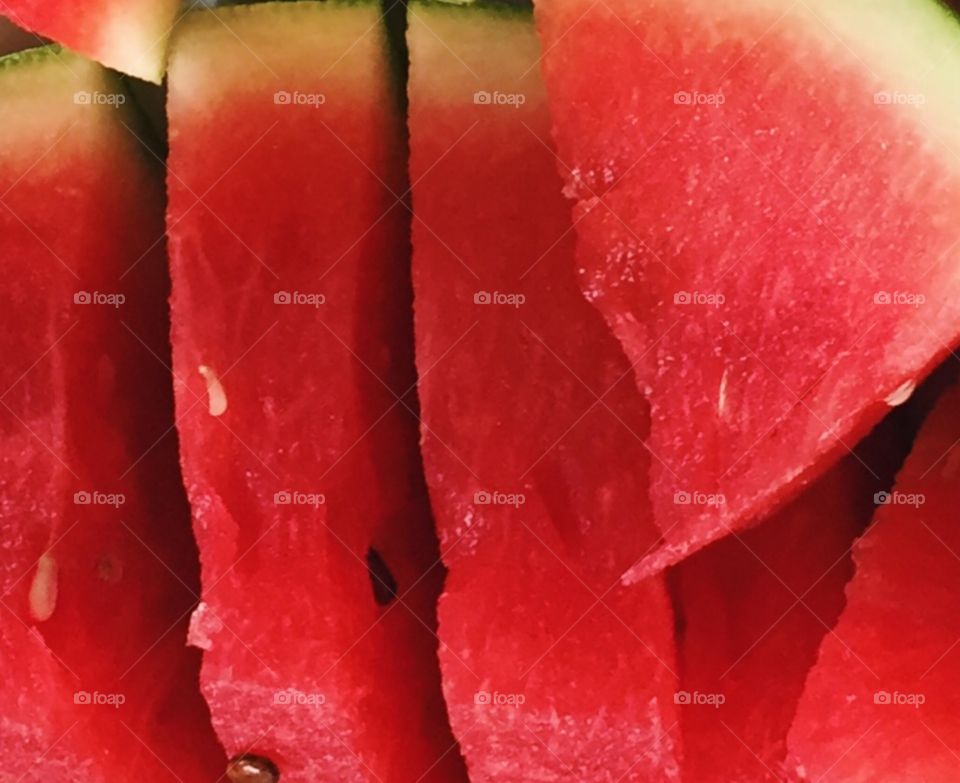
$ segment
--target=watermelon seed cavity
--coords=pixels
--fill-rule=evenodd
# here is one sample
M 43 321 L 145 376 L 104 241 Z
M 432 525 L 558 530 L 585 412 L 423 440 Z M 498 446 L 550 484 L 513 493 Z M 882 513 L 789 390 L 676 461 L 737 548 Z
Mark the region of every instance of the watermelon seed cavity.
M 389 568 L 377 550 L 371 547 L 367 552 L 366 559 L 374 598 L 377 604 L 383 606 L 389 605 L 397 596 L 397 583 Z

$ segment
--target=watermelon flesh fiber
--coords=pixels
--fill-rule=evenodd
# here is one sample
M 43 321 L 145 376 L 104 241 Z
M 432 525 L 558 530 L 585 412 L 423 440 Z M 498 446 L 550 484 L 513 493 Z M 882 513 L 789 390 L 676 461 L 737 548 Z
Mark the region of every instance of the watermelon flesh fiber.
M 424 463 L 448 575 L 440 606 L 441 665 L 451 721 L 474 781 L 665 781 L 678 779 L 673 620 L 662 576 L 626 590 L 617 581 L 622 570 L 657 541 L 646 501 L 645 412 L 621 350 L 577 288 L 573 270 L 573 231 L 549 137 L 549 120 L 536 66 L 539 51 L 530 13 L 498 7 L 463 8 L 417 3 L 409 7 L 411 178 L 412 182 L 415 316 Z
M 664 544 L 625 575 L 628 583 L 678 560 L 731 530 L 759 520 L 847 451 L 932 368 L 957 337 L 959 280 L 953 265 L 958 179 L 953 157 L 943 154 L 954 139 L 956 101 L 942 75 L 960 68 L 960 43 L 955 22 L 935 3 L 894 2 L 880 14 L 863 2 L 832 4 L 663 2 L 656 0 L 594 4 L 573 0 L 542 0 L 536 5 L 545 48 L 544 70 L 568 194 L 576 200 L 580 284 L 623 345 L 651 407 L 651 498 Z
M 419 465 L 413 403 L 403 396 L 414 386 L 409 294 L 408 219 L 396 196 L 405 189 L 404 151 L 383 26 L 377 5 L 326 2 L 245 6 L 191 14 L 175 37 L 169 77 L 170 158 L 168 227 L 172 250 L 174 374 L 183 468 L 202 560 L 203 602 L 192 619 L 191 642 L 205 651 L 201 682 L 217 732 L 230 755 L 249 752 L 272 759 L 285 781 L 461 781 L 466 777 L 446 720 L 436 660 L 435 605 L 442 575 Z M 385 564 L 371 582 L 368 560 Z
M 847 603 L 833 636 L 825 639 L 807 682 L 788 741 L 791 756 L 789 770 L 799 780 L 814 780 L 826 776 L 830 781 L 889 780 L 953 780 L 960 770 L 955 750 L 960 740 L 956 718 L 958 698 L 957 673 L 960 630 L 956 610 L 960 544 L 955 519 L 958 500 L 957 470 L 960 465 L 956 444 L 960 437 L 960 390 L 954 386 L 940 400 L 923 427 L 893 489 L 854 550 L 855 574 L 847 589 Z
M 4 715 L 0 723 L 5 779 L 50 783 L 81 779 L 95 783 L 122 780 L 154 781 L 215 779 L 225 764 L 196 685 L 200 657 L 184 648 L 187 624 L 199 576 L 171 429 L 172 404 L 164 356 L 169 354 L 164 299 L 168 284 L 163 241 L 162 179 L 148 164 L 136 139 L 137 121 L 127 109 L 77 103 L 76 92 L 123 95 L 119 83 L 98 66 L 62 51 L 39 49 L 0 60 L 0 100 L 9 112 L 0 135 L 0 255 L 8 266 L 2 291 L 0 448 L 4 554 L 0 568 L 0 661 Z M 83 299 L 99 295 L 126 297 L 119 305 Z

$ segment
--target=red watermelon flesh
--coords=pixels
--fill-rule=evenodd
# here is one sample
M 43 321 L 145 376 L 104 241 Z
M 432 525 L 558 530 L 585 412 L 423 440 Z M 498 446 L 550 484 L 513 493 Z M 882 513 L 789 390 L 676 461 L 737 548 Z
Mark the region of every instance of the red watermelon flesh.
M 216 730 L 231 756 L 248 752 L 270 758 L 286 783 L 323 780 L 443 783 L 465 779 L 461 761 L 447 724 L 436 661 L 435 606 L 441 574 L 418 458 L 416 424 L 404 395 L 413 385 L 407 214 L 398 198 L 405 188 L 404 144 L 380 9 L 375 3 L 309 2 L 239 6 L 191 14 L 183 23 L 172 48 L 168 106 L 170 133 L 168 229 L 172 252 L 174 373 L 182 463 L 202 560 L 203 602 L 193 617 L 191 641 L 204 650 L 202 684 Z
M 99 66 L 63 51 L 47 47 L 0 59 L 0 101 L 7 111 L 0 137 L 0 252 L 5 264 L 0 327 L 0 499 L 3 546 L 0 567 L 0 661 L 4 710 L 0 724 L 5 780 L 39 782 L 212 780 L 225 764 L 197 687 L 199 658 L 183 646 L 198 576 L 188 512 L 177 468 L 169 386 L 162 178 L 133 134 L 141 132 L 118 82 Z
M 581 285 L 623 345 L 651 407 L 652 504 L 665 544 L 626 575 L 628 583 L 678 560 L 716 538 L 759 518 L 841 456 L 892 406 L 900 402 L 956 340 L 960 318 L 960 280 L 954 259 L 960 175 L 956 163 L 958 103 L 949 74 L 960 71 L 960 29 L 947 11 L 931 1 L 855 2 L 755 0 L 745 3 L 660 0 L 541 0 L 537 5 L 545 52 L 545 74 L 569 196 L 575 198 Z
M 164 73 L 167 40 L 173 27 L 181 4 L 180 0 L 85 0 L 80 4 L 66 0 L 4 0 L 0 5 L 0 13 L 20 27 L 53 40 L 111 67 L 148 81 L 160 83 Z
M 956 673 L 960 664 L 957 586 L 960 581 L 960 538 L 955 520 L 957 506 L 960 428 L 960 389 L 955 387 L 942 397 L 920 432 L 915 445 L 891 493 L 882 497 L 873 524 L 854 548 L 855 576 L 847 588 L 847 603 L 833 636 L 826 638 L 807 683 L 788 742 L 792 772 L 801 780 L 859 781 L 864 780 L 954 780 L 960 772 L 960 730 L 956 719 L 959 697 Z
M 450 718 L 474 781 L 662 781 L 678 779 L 673 622 L 662 576 L 628 589 L 619 585 L 620 572 L 658 540 L 646 499 L 646 416 L 621 349 L 579 291 L 573 271 L 573 233 L 549 136 L 549 120 L 537 68 L 539 49 L 530 12 L 497 5 L 457 6 L 417 3 L 409 7 L 411 176 L 412 180 L 415 312 L 424 463 L 449 575 L 440 604 L 441 663 Z
M 910 405 L 887 418 L 863 444 L 792 502 L 757 528 L 715 542 L 677 566 L 670 576 L 681 627 L 679 648 L 681 675 L 680 693 L 685 779 L 707 782 L 782 780 L 787 737 L 807 675 L 814 664 L 821 641 L 829 637 L 844 605 L 844 588 L 853 573 L 851 549 L 873 514 L 875 493 L 888 490 L 900 461 L 909 447 L 908 417 L 916 406 Z

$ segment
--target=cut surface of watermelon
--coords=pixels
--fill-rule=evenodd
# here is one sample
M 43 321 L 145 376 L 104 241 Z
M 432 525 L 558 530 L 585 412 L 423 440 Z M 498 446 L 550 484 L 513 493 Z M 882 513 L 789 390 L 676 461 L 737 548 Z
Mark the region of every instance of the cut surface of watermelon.
M 185 647 L 188 617 L 198 585 L 197 559 L 172 436 L 173 407 L 169 381 L 162 176 L 134 136 L 140 129 L 118 81 L 99 65 L 53 47 L 0 58 L 0 97 L 5 119 L 0 134 L 0 254 L 4 269 L 0 308 L 0 535 L 0 663 L 3 710 L 0 725 L 4 780 L 44 783 L 133 781 L 214 780 L 225 764 L 198 688 L 199 656 Z
M 550 140 L 550 126 L 537 66 L 539 49 L 530 12 L 499 5 L 456 6 L 415 2 L 408 8 L 410 168 L 412 187 L 416 343 L 422 418 L 422 453 L 448 575 L 439 610 L 444 694 L 473 781 L 664 781 L 678 779 L 673 618 L 661 576 L 628 590 L 619 584 L 620 572 L 658 539 L 646 501 L 646 416 L 621 349 L 579 291 L 573 269 L 573 232 Z
M 816 660 L 821 641 L 830 635 L 844 605 L 844 589 L 853 572 L 851 548 L 872 517 L 876 493 L 890 490 L 894 474 L 909 447 L 910 422 L 895 414 L 883 422 L 858 448 L 793 501 L 756 528 L 717 541 L 678 565 L 670 574 L 681 631 L 679 643 L 681 722 L 684 752 L 683 779 L 717 783 L 784 780 L 787 736 L 808 674 Z
M 203 601 L 192 619 L 191 642 L 204 650 L 202 684 L 216 730 L 231 756 L 250 752 L 274 762 L 284 782 L 328 780 L 446 783 L 465 779 L 461 761 L 447 724 L 436 657 L 435 606 L 441 576 L 417 448 L 417 431 L 405 394 L 414 386 L 407 213 L 398 199 L 405 187 L 403 132 L 380 7 L 375 3 L 306 2 L 240 6 L 192 14 L 181 24 L 172 46 L 168 106 L 170 135 L 168 232 L 171 239 L 174 375 L 183 469 L 201 553 Z
M 55 41 L 108 66 L 145 80 L 159 84 L 162 79 L 165 65 L 167 41 L 181 4 L 180 0 L 84 0 L 81 7 L 68 0 L 4 0 L 0 5 L 0 13 L 18 26 Z
M 960 621 L 957 614 L 957 586 L 960 582 L 960 537 L 955 519 L 960 493 L 957 477 L 960 466 L 960 388 L 954 387 L 942 397 L 922 428 L 892 491 L 879 497 L 875 520 L 854 549 L 855 575 L 847 588 L 847 603 L 833 635 L 824 640 L 817 663 L 809 677 L 788 742 L 791 759 L 790 770 L 800 780 L 858 781 L 863 780 L 953 780 L 960 774 L 960 761 L 956 752 L 960 739 L 957 721 Z
M 935 3 L 892 0 L 881 9 L 866 0 L 846 3 L 755 0 L 749 2 L 540 0 L 536 7 L 545 48 L 544 71 L 568 193 L 576 202 L 580 284 L 621 341 L 651 406 L 652 506 L 665 544 L 625 575 L 628 582 L 672 563 L 728 532 L 760 518 L 848 450 L 892 406 L 900 403 L 957 338 L 960 305 L 955 224 L 960 184 L 957 124 L 960 108 L 950 75 L 960 70 L 960 29 L 948 11 Z

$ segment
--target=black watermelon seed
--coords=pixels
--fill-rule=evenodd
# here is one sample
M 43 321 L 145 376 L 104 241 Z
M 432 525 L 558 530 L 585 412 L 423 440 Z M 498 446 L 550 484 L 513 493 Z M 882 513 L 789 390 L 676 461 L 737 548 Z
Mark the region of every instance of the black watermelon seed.
M 277 783 L 280 778 L 280 773 L 275 764 L 270 760 L 264 757 L 251 754 L 244 754 L 231 759 L 228 764 L 226 774 L 231 783 Z

